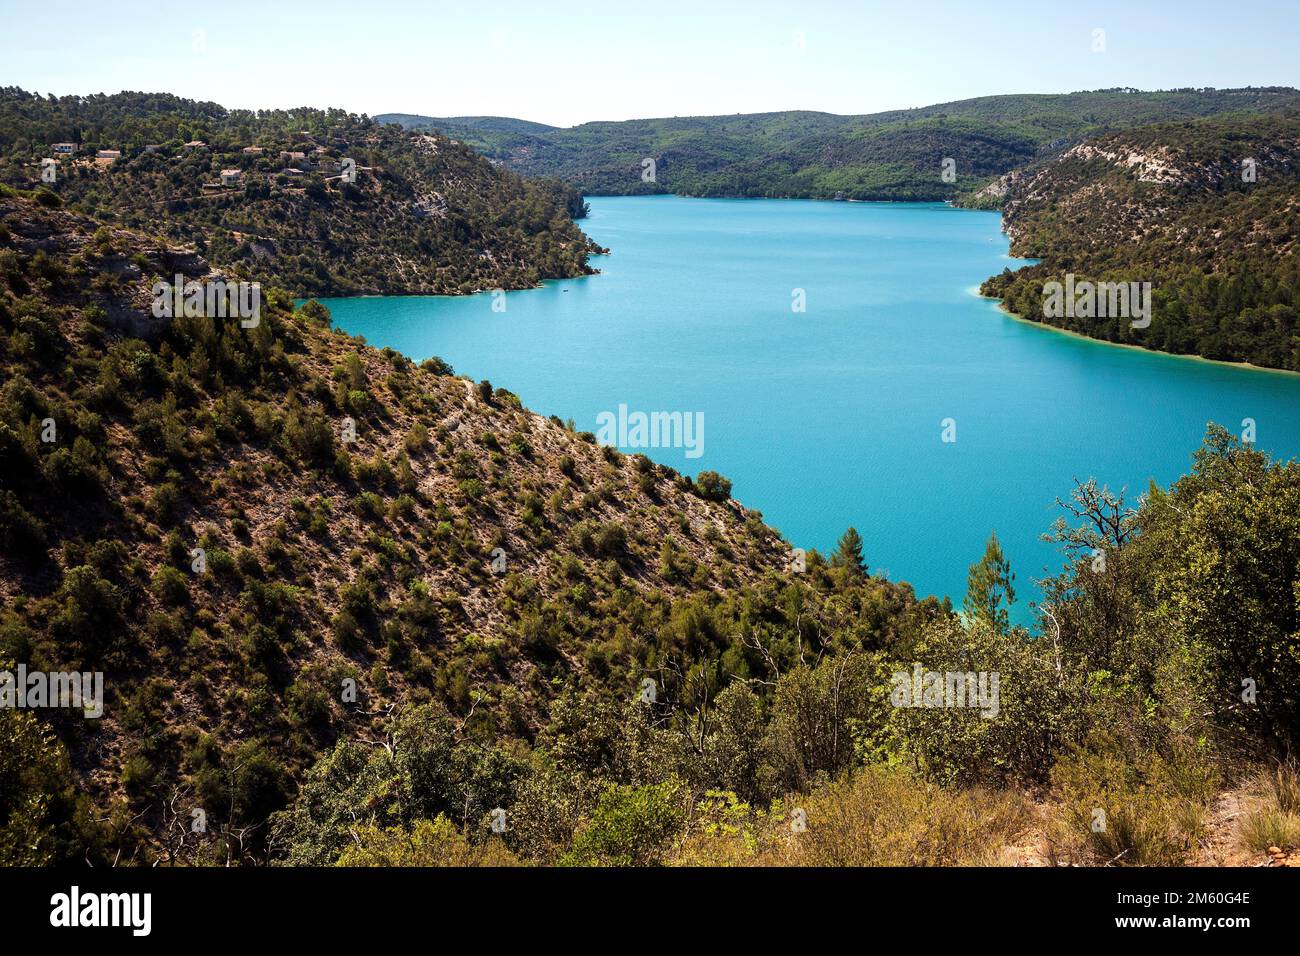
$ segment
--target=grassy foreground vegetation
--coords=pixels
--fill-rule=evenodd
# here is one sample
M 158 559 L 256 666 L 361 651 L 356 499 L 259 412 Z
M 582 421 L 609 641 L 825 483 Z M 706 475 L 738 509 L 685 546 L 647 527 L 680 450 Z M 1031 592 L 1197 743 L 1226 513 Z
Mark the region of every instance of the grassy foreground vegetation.
M 270 288 L 260 324 L 185 316 L 156 329 L 139 323 L 154 276 L 211 277 L 208 264 L 165 243 L 6 189 L 0 200 L 0 664 L 106 672 L 105 717 L 0 709 L 0 863 L 455 865 L 944 865 L 1004 862 L 1025 846 L 1053 861 L 1120 865 L 1198 861 L 1219 798 L 1229 787 L 1258 791 L 1244 831 L 1251 853 L 1276 837 L 1282 854 L 1294 845 L 1297 786 L 1292 756 L 1300 734 L 1300 463 L 1275 461 L 1212 425 L 1185 478 L 1130 502 L 1091 482 L 1080 485 L 1049 532 L 1066 556 L 1029 630 L 1008 623 L 1015 579 L 994 539 L 974 564 L 962 611 L 874 575 L 851 528 L 834 553 L 793 564 L 788 546 L 715 475 L 694 480 L 528 412 L 505 390 L 459 378 L 437 359 L 420 366 L 331 330 L 326 309 Z M 998 674 L 997 708 L 900 706 L 896 674 L 923 671 Z

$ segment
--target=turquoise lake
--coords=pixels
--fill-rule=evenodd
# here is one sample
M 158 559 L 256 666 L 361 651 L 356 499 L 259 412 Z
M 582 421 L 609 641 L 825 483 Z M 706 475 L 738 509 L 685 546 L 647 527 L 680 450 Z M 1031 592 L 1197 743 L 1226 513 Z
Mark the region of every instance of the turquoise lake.
M 1087 341 L 1011 319 L 975 292 L 986 276 L 1023 263 L 1009 258 L 998 214 L 931 204 L 869 204 L 774 200 L 703 200 L 661 197 L 593 198 L 584 230 L 613 254 L 592 260 L 602 274 L 504 294 L 505 311 L 493 311 L 493 296 L 326 299 L 337 325 L 377 346 L 390 346 L 417 360 L 437 354 L 463 374 L 509 388 L 532 410 L 574 420 L 580 430 L 597 431 L 599 413 L 674 411 L 704 414 L 702 454 L 689 458 L 685 448 L 644 448 L 649 457 L 691 474 L 711 468 L 733 479 L 733 495 L 781 531 L 794 546 L 829 551 L 847 526 L 859 529 L 870 569 L 961 604 L 968 565 L 980 557 L 990 532 L 997 530 L 1017 575 L 1019 620 L 1028 621 L 1033 580 L 1060 567 L 1055 548 L 1040 541 L 1076 479 L 1096 478 L 1136 500 L 1152 479 L 1165 485 L 1185 472 L 1210 420 L 1240 434 L 1243 418 L 1255 419 L 1258 447 L 1286 459 L 1300 453 L 1300 376 L 1231 367 Z M 956 442 L 941 440 L 945 418 L 956 423 Z M 801 289 L 807 311 L 793 310 Z

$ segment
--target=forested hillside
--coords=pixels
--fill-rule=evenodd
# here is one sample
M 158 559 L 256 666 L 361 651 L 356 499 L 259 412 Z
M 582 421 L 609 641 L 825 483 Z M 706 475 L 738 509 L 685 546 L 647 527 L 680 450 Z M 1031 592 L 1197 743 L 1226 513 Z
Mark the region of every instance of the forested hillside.
M 1230 116 L 1155 125 L 1089 140 L 1038 166 L 1011 176 L 988 192 L 999 191 L 1014 255 L 1043 259 L 1040 264 L 992 278 L 983 285 L 984 294 L 1003 298 L 1008 309 L 1030 320 L 1043 321 L 1098 338 L 1172 352 L 1300 371 L 1300 264 L 1295 253 L 1300 202 L 1300 111 L 1271 116 Z M 1044 317 L 1044 283 L 1062 279 L 1071 272 L 1080 280 L 1151 282 L 1153 309 L 1150 327 L 1134 328 L 1129 318 Z
M 22 195 L 0 189 L 0 666 L 104 671 L 104 715 L 0 709 L 0 863 L 631 864 L 937 864 L 1007 862 L 1202 863 L 1213 850 L 1211 808 L 1225 786 L 1251 794 L 1239 815 L 1240 853 L 1256 862 L 1300 843 L 1300 779 L 1282 759 L 1300 742 L 1300 466 L 1275 462 L 1213 428 L 1188 477 L 1133 504 L 1085 483 L 1051 532 L 1069 559 L 1064 574 L 1048 581 L 1035 634 L 1007 624 L 1014 580 L 995 539 L 973 565 L 963 614 L 873 574 L 857 533 L 847 530 L 834 556 L 796 555 L 711 472 L 693 480 L 530 413 L 507 391 L 456 377 L 437 359 L 419 365 L 330 331 L 327 311 L 273 288 L 257 325 L 194 315 L 155 325 L 146 317 L 152 280 L 179 272 L 199 283 L 217 275 L 195 254 L 62 208 L 48 190 Z M 980 708 L 934 707 L 899 689 L 899 673 L 998 674 L 1001 691 Z
M 531 182 L 485 161 L 466 147 L 433 134 L 409 134 L 339 110 L 239 111 L 162 94 L 123 93 L 111 96 L 45 97 L 10 88 L 0 91 L 0 183 L 26 189 L 41 184 L 82 213 L 189 245 L 218 265 L 252 267 L 296 295 L 462 293 L 486 289 L 531 287 L 544 279 L 588 274 L 587 255 L 597 249 L 571 220 L 585 213 L 580 194 L 555 182 Z M 42 182 L 42 160 L 53 160 L 53 182 Z M 67 154 L 54 151 L 56 143 L 70 144 Z
M 1155 92 L 1112 90 L 1065 94 L 1029 94 L 984 97 L 915 109 L 849 116 L 804 111 L 587 123 L 570 129 L 540 128 L 498 117 L 437 118 L 385 113 L 375 119 L 417 129 L 437 129 L 529 177 L 558 177 L 587 194 L 673 193 L 694 196 L 838 198 L 866 200 L 950 200 L 997 176 L 1086 137 L 1155 122 L 1193 118 L 1237 111 L 1269 111 L 1300 103 L 1300 93 L 1287 87 L 1232 90 L 1182 90 Z M 654 159 L 654 182 L 643 179 L 644 159 Z M 951 177 L 944 179 L 943 159 L 955 161 Z
M 313 304 L 294 312 L 286 294 L 273 291 L 256 328 L 243 329 L 236 320 L 178 319 L 158 337 L 133 338 L 133 330 L 146 327 L 152 277 L 211 278 L 205 262 L 142 237 L 10 194 L 0 197 L 3 354 L 0 536 L 4 617 L 0 657 L 50 669 L 72 667 L 112 671 L 110 713 L 100 724 L 62 721 L 83 780 L 101 801 L 119 794 L 143 807 L 180 783 L 226 787 L 218 773 L 254 757 L 278 793 L 293 768 L 339 734 L 364 731 L 390 701 L 431 702 L 485 734 L 515 736 L 535 730 L 555 682 L 590 669 L 609 677 L 685 651 L 636 640 L 646 626 L 668 627 L 676 597 L 752 582 L 787 559 L 778 537 L 703 477 L 700 486 L 659 466 L 595 447 L 593 438 L 526 412 L 509 393 L 456 378 L 436 360 L 418 367 L 394 353 L 365 348 L 329 328 L 327 312 Z M 347 676 L 364 687 L 357 707 L 340 704 L 338 689 Z M 681 641 L 694 640 L 687 608 L 681 608 Z M 192 571 L 194 548 L 206 551 L 204 573 Z M 39 440 L 46 419 L 56 423 L 55 441 Z

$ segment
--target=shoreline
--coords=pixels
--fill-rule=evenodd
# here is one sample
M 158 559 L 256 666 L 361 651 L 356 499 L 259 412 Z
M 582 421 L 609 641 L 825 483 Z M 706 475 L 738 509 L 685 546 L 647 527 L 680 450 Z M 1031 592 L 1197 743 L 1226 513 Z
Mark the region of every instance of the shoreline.
M 1170 352 L 1129 343 L 1114 342 L 1089 336 L 1082 333 L 1026 318 L 1008 309 L 1003 300 L 997 297 L 986 296 L 976 291 L 977 297 L 987 302 L 995 304 L 1001 314 L 1018 322 L 1030 326 L 1069 336 L 1087 342 L 1118 348 L 1138 351 L 1151 355 L 1165 356 L 1174 359 L 1189 360 L 1248 371 L 1270 373 L 1291 376 L 1300 376 L 1300 371 L 1262 366 L 1247 362 L 1211 359 L 1198 355 Z
M 944 205 L 959 209 L 970 208 L 956 205 L 953 198 L 917 199 L 868 199 L 803 196 L 758 196 L 712 195 L 701 196 L 671 192 L 656 192 L 654 193 L 583 193 L 584 199 L 663 198 L 669 198 L 697 200 L 807 202 L 843 203 L 894 205 Z M 969 211 L 994 212 L 1000 211 L 995 209 L 973 209 Z

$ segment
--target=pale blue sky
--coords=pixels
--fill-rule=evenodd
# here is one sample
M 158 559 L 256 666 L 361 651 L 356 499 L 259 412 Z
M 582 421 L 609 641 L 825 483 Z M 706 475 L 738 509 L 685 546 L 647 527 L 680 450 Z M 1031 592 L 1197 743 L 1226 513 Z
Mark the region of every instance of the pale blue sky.
M 751 0 L 733 3 L 695 0 L 501 2 L 486 0 L 448 2 L 228 0 L 191 6 L 118 0 L 0 1 L 0 85 L 61 94 L 134 90 L 165 91 L 235 107 L 337 106 L 357 112 L 415 112 L 436 115 L 496 114 L 568 126 L 590 120 L 801 109 L 862 113 L 1006 92 L 1057 92 L 1119 86 L 1142 87 L 1300 85 L 1300 1 L 1237 2 L 1185 0 L 1129 0 L 1125 2 L 850 2 L 846 0 Z M 1105 29 L 1106 52 L 1092 52 L 1093 29 Z

